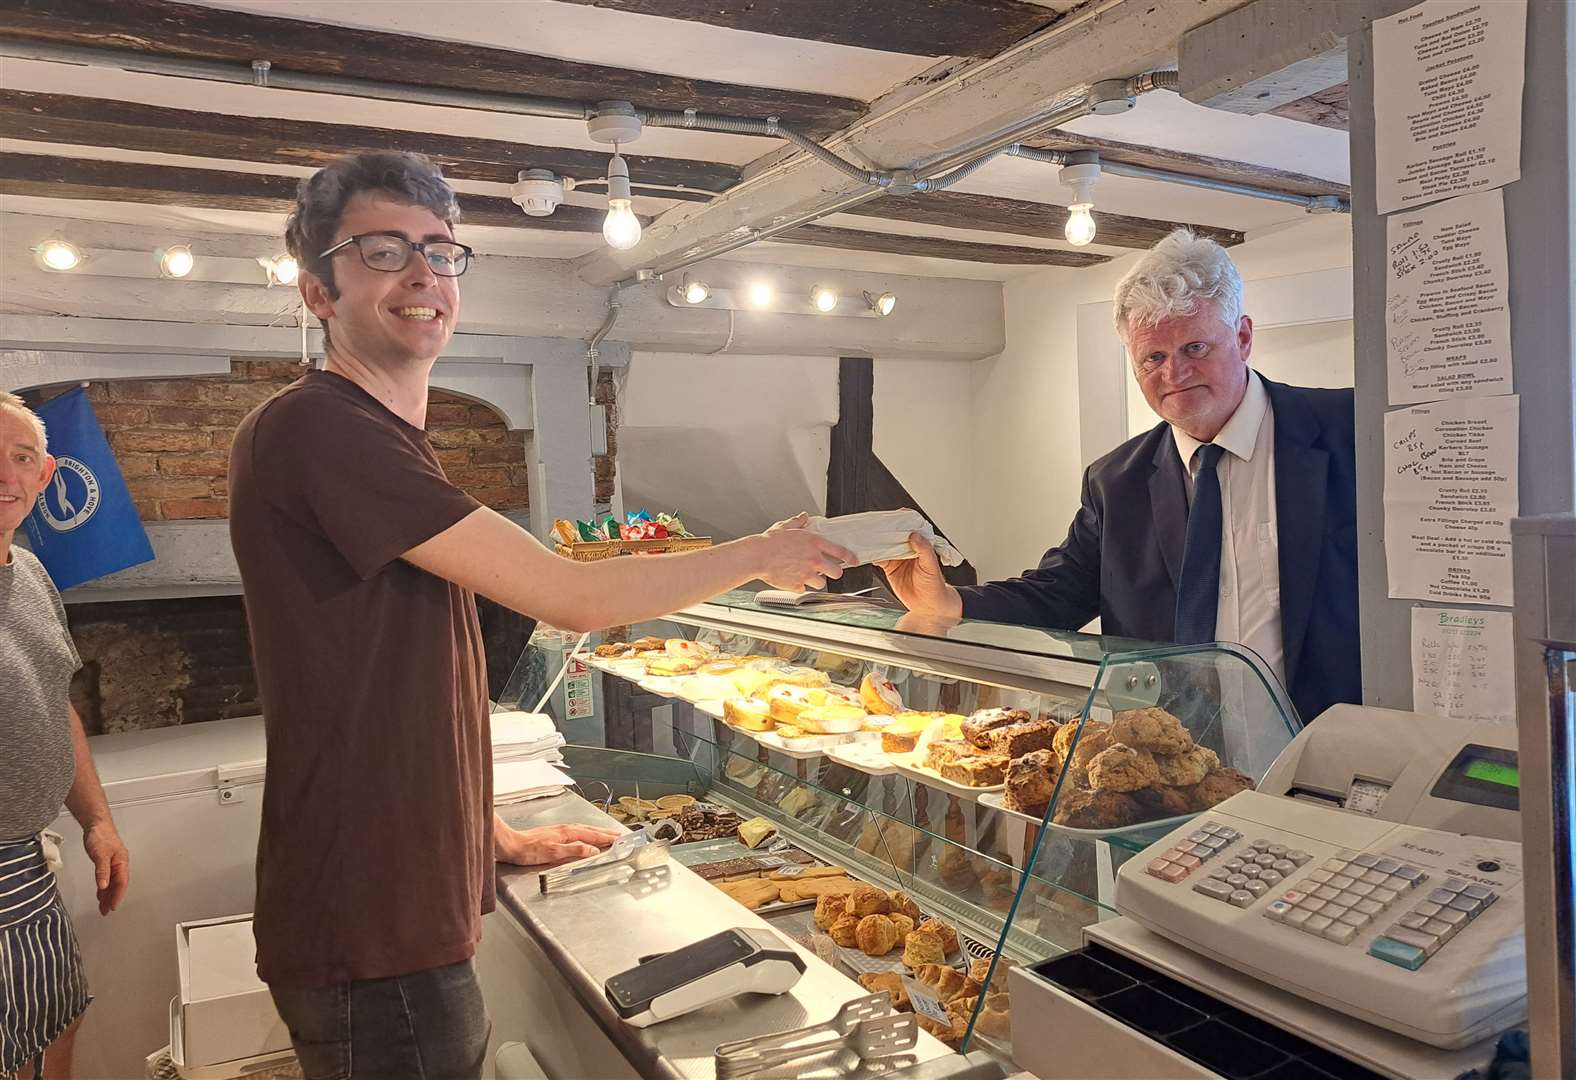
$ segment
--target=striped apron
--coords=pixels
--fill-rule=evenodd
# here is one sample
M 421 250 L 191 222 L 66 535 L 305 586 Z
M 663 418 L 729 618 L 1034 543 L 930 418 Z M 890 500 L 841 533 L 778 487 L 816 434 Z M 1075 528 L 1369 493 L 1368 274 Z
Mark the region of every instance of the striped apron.
M 45 1048 L 79 1018 L 90 1002 L 76 937 L 57 889 L 55 876 L 47 866 L 39 837 L 16 841 L 0 841 L 0 1076 L 12 1074 L 32 1061 L 42 1077 L 42 1054 Z

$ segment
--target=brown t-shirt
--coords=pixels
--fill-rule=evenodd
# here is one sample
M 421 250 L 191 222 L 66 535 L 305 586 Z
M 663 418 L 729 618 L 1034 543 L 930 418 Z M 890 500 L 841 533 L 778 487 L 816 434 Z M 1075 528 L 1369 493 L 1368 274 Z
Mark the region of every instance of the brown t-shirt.
M 493 907 L 491 758 L 484 655 L 473 595 L 400 559 L 401 554 L 459 521 L 480 505 L 448 482 L 425 436 L 344 377 L 314 370 L 254 410 L 237 429 L 230 463 L 231 537 L 242 578 L 267 735 L 267 771 L 257 869 L 255 920 L 259 975 L 270 984 L 304 987 L 403 974 L 467 959 L 480 938 L 480 916 Z

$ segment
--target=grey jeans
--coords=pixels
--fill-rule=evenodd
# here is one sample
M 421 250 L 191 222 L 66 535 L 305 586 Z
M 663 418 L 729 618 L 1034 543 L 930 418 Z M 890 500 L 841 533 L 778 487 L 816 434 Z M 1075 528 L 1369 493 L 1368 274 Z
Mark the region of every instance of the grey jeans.
M 472 960 L 455 964 L 400 976 L 303 989 L 269 987 L 276 1007 L 287 1028 L 306 1080 L 473 1080 L 481 1075 L 491 1028 Z

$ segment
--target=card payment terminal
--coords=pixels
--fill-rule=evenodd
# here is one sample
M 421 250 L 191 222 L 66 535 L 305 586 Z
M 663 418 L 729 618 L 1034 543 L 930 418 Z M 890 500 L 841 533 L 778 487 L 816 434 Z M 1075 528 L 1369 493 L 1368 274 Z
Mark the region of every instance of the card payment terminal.
M 762 928 L 734 928 L 649 959 L 635 967 L 608 978 L 604 992 L 620 1017 L 631 1026 L 645 1027 L 745 993 L 782 994 L 793 987 L 805 971 L 804 959 L 773 931 Z

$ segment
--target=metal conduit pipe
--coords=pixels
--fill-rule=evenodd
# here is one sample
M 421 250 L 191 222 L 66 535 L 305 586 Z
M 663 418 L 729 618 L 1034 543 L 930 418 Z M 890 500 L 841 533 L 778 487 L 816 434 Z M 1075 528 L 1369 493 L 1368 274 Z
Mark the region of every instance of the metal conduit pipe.
M 1063 151 L 1046 150 L 1015 144 L 1004 151 L 1007 155 L 1053 165 L 1063 165 L 1068 163 L 1068 153 Z
M 607 303 L 608 313 L 602 324 L 592 335 L 588 341 L 586 356 L 588 367 L 588 400 L 590 404 L 595 404 L 596 385 L 599 378 L 599 346 L 612 330 L 621 312 L 620 285 L 616 284 L 610 288 Z
M 1333 195 L 1317 196 L 1275 191 L 1249 185 L 1111 161 L 1101 159 L 1100 163 L 1102 172 L 1187 186 L 1296 205 L 1311 212 L 1350 212 L 1350 202 Z
M 665 111 L 650 111 L 637 114 L 647 126 L 672 127 L 737 134 L 749 134 L 780 138 L 806 151 L 846 175 L 863 183 L 885 187 L 892 183 L 891 174 L 868 170 L 843 158 L 797 130 L 783 126 L 774 116 L 765 120 L 698 113 L 694 109 L 681 112 Z
M 933 192 L 943 190 L 952 186 L 996 158 L 1007 152 L 1011 147 L 989 153 L 944 175 L 915 182 L 914 188 L 915 192 Z
M 263 69 L 221 62 L 142 54 L 109 49 L 0 40 L 0 57 L 116 68 L 134 72 L 263 86 L 271 88 L 407 102 L 412 103 L 585 121 L 595 114 L 594 107 L 567 100 L 478 91 L 439 88 L 371 80 L 345 76 L 312 74 L 278 70 L 266 61 L 253 62 Z

